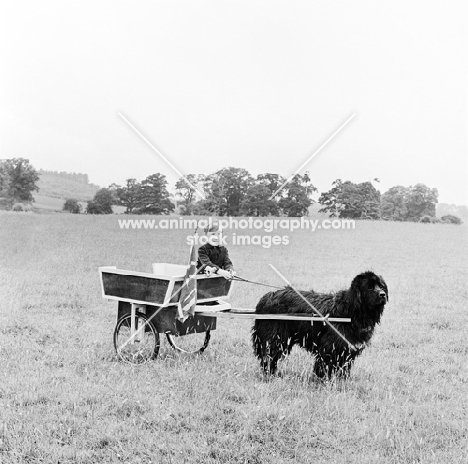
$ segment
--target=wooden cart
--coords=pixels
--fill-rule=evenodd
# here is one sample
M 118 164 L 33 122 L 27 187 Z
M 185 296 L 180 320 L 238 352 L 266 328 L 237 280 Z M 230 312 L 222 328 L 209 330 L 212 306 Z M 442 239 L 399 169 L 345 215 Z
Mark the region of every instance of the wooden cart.
M 100 267 L 99 272 L 103 298 L 118 301 L 117 323 L 114 332 L 113 340 L 116 353 L 121 360 L 134 364 L 145 363 L 157 357 L 160 346 L 160 334 L 165 334 L 169 343 L 174 349 L 187 353 L 201 353 L 208 347 L 211 331 L 216 330 L 217 318 L 239 318 L 289 320 L 307 320 L 311 322 L 325 322 L 323 318 L 307 314 L 256 314 L 253 309 L 236 309 L 222 299 L 230 297 L 233 281 L 217 276 L 197 275 L 197 304 L 194 315 L 183 322 L 177 319 L 180 290 L 187 270 L 186 266 L 164 263 L 154 263 L 152 274 L 118 269 L 114 267 Z M 326 318 L 331 322 L 350 322 L 349 318 Z

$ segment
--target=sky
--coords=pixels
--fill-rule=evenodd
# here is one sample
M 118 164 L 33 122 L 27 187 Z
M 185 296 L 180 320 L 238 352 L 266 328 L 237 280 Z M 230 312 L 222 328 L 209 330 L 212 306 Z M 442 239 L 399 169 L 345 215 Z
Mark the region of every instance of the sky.
M 269 172 L 290 176 L 355 112 L 356 116 L 304 167 L 319 191 L 327 191 L 335 179 L 365 182 L 378 177 L 381 193 L 393 186 L 421 183 L 439 190 L 439 202 L 468 204 L 468 168 L 467 55 L 466 8 L 463 1 L 441 2 L 414 1 L 251 1 L 158 0 L 131 2 L 114 0 L 69 2 L 49 1 L 1 2 L 0 21 L 0 158 L 25 157 L 38 169 L 88 173 L 91 182 L 104 186 L 134 178 L 140 180 L 156 172 L 163 173 L 172 188 L 179 176 L 119 117 L 119 111 L 182 173 L 211 173 L 228 166 L 245 168 L 253 175 Z

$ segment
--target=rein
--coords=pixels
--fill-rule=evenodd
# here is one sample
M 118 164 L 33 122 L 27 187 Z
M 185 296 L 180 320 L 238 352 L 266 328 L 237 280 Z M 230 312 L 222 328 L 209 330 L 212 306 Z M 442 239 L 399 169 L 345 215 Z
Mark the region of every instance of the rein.
M 281 289 L 285 287 L 280 287 L 267 284 L 259 282 L 253 281 L 237 276 L 234 276 L 230 279 L 233 280 L 241 282 L 250 283 L 257 285 L 263 286 L 276 289 Z
M 230 280 L 233 280 L 241 282 L 250 283 L 257 285 L 263 286 L 276 289 L 282 289 L 285 287 L 280 287 L 267 284 L 246 279 L 239 276 L 232 276 Z M 202 274 L 203 269 L 208 265 L 204 264 L 198 270 L 197 274 Z

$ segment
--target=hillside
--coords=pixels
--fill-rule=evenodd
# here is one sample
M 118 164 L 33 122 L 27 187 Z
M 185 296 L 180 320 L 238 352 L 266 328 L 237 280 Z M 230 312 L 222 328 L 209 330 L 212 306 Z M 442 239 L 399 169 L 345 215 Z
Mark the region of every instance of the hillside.
M 92 199 L 99 188 L 96 184 L 89 183 L 88 174 L 49 171 L 39 170 L 40 179 L 38 183 L 39 189 L 36 196 L 53 198 L 63 200 L 69 198 L 73 198 L 80 201 L 86 201 Z
M 58 212 L 62 211 L 65 200 L 71 198 L 77 200 L 81 205 L 83 213 L 85 210 L 87 201 L 92 199 L 100 187 L 94 184 L 90 183 L 87 174 L 39 170 L 40 179 L 38 183 L 39 191 L 34 194 L 35 201 L 33 205 L 33 211 L 45 213 L 50 212 Z M 113 211 L 117 214 L 123 214 L 125 211 L 125 207 L 113 205 Z

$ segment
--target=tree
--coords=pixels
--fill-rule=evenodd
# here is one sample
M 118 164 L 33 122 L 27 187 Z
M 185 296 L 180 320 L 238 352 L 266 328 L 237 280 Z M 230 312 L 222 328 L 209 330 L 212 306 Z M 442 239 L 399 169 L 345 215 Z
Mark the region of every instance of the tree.
M 358 189 L 361 203 L 360 202 L 361 210 L 361 219 L 381 219 L 381 196 L 380 191 L 373 186 L 371 182 L 364 182 L 357 185 Z
M 138 214 L 168 214 L 174 210 L 174 205 L 169 198 L 169 193 L 167 190 L 167 184 L 166 177 L 161 174 L 157 173 L 147 177 L 146 179 L 141 182 L 141 195 L 138 200 L 138 206 L 135 212 Z
M 218 205 L 212 197 L 207 199 L 203 199 L 193 203 L 191 207 L 191 214 L 195 215 L 204 216 L 208 216 L 213 215 L 217 211 Z
M 268 199 L 267 199 L 269 206 L 270 214 L 276 216 L 280 215 L 279 201 L 282 198 L 281 191 L 276 194 L 270 201 L 270 197 L 276 193 L 281 186 L 283 186 L 286 180 L 285 178 L 277 174 L 271 173 L 264 173 L 258 175 L 256 180 L 256 184 L 263 186 L 267 188 L 269 192 Z
M 270 192 L 270 196 L 274 194 L 284 183 L 286 180 L 285 178 L 277 174 L 269 173 L 264 173 L 257 176 L 256 182 L 258 185 L 262 185 L 268 188 Z
M 4 196 L 10 204 L 17 202 L 29 203 L 34 202 L 34 198 L 32 192 L 40 190 L 37 184 L 39 180 L 39 176 L 34 167 L 30 164 L 28 159 L 20 158 L 14 158 L 12 159 L 0 160 L 0 195 Z
M 67 199 L 64 204 L 62 210 L 67 211 L 74 214 L 78 214 L 81 213 L 81 205 L 77 200 L 73 199 Z
M 213 210 L 212 212 L 220 216 L 239 216 L 241 213 L 241 203 L 249 187 L 253 183 L 253 179 L 246 169 L 240 168 L 228 167 L 220 170 L 206 177 L 204 181 L 204 189 L 207 196 L 207 202 Z
M 7 205 L 8 203 L 8 199 L 9 181 L 9 177 L 6 171 L 6 168 L 3 162 L 4 161 L 0 161 L 0 201 L 4 201 Z
M 136 179 L 132 178 L 126 180 L 126 186 L 122 187 L 115 184 L 111 184 L 108 188 L 112 191 L 118 205 L 123 206 L 126 208 L 125 214 L 131 214 L 140 206 L 142 198 L 142 187 L 140 183 L 138 183 Z
M 241 203 L 241 209 L 242 215 L 249 216 L 259 216 L 278 215 L 278 203 L 272 199 L 272 200 L 269 199 L 272 193 L 267 186 L 260 184 L 250 185 L 247 191 L 244 198 Z
M 439 223 L 442 221 L 437 218 L 426 215 L 424 215 L 424 216 L 420 218 L 419 222 L 424 223 Z
M 435 218 L 438 195 L 437 189 L 432 189 L 420 183 L 413 186 L 407 187 L 399 186 L 393 187 L 383 194 L 381 201 L 382 218 L 391 220 L 402 221 L 419 221 L 425 216 Z
M 406 204 L 406 199 L 409 190 L 407 187 L 399 186 L 394 186 L 382 195 L 381 200 L 381 214 L 383 219 L 398 221 L 405 221 L 408 215 L 408 210 Z
M 123 187 L 112 183 L 107 190 L 112 198 L 111 203 L 125 206 L 126 209 L 125 214 L 168 214 L 174 210 L 174 205 L 170 200 L 170 196 L 167 190 L 167 182 L 165 176 L 158 173 L 149 176 L 140 183 L 134 178 L 128 179 Z M 91 203 L 91 210 L 94 211 L 94 205 Z
M 320 212 L 329 213 L 329 217 L 340 217 L 341 212 L 344 208 L 344 204 L 342 200 L 343 194 L 343 183 L 341 179 L 337 179 L 332 183 L 332 187 L 328 192 L 323 192 L 319 198 L 318 203 L 324 206 L 318 211 Z
M 199 184 L 204 181 L 205 177 L 204 175 L 188 174 L 188 175 L 179 179 L 175 185 L 178 197 L 179 195 L 182 199 L 181 203 L 181 215 L 190 215 L 194 214 L 194 207 L 197 193 L 196 192 L 195 187 L 198 188 Z
M 436 204 L 438 200 L 438 192 L 436 188 L 432 189 L 421 183 L 409 188 L 408 196 L 405 199 L 406 206 L 408 210 L 407 220 L 412 221 L 419 221 L 419 219 L 425 215 L 432 217 L 435 217 L 436 213 Z
M 278 205 L 283 213 L 284 214 L 289 217 L 307 216 L 309 207 L 313 202 L 311 198 L 312 194 L 318 190 L 311 184 L 311 180 L 307 171 L 304 175 L 296 174 L 290 182 L 285 185 L 283 191 L 285 196 L 279 199 Z
M 440 218 L 440 221 L 444 223 L 449 223 L 459 225 L 461 225 L 463 222 L 460 218 L 454 215 L 448 214 L 450 215 L 445 215 Z
M 358 219 L 380 219 L 380 192 L 369 182 L 355 184 L 349 181 L 342 182 L 339 178 L 332 185 L 332 189 L 327 192 L 323 192 L 318 201 L 323 207 L 318 211 L 329 213 L 330 217 L 334 217 Z
M 86 209 L 86 213 L 91 214 L 113 214 L 112 205 L 115 201 L 115 198 L 111 190 L 106 188 L 101 188 L 95 195 L 91 201 L 88 201 Z

